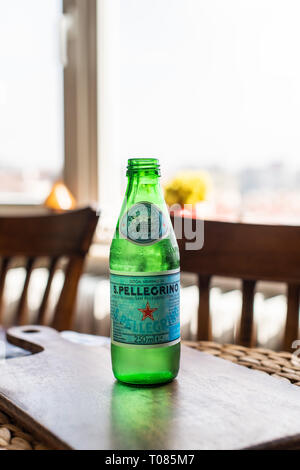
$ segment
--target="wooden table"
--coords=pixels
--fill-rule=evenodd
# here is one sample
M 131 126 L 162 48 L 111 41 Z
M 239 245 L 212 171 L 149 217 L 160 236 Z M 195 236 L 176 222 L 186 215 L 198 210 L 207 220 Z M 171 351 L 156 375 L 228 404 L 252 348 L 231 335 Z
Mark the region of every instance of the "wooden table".
M 0 407 L 16 419 L 31 432 L 55 448 L 96 449 L 223 449 L 296 447 L 300 442 L 300 389 L 286 381 L 279 380 L 259 371 L 254 371 L 219 358 L 183 346 L 180 373 L 177 380 L 164 386 L 148 387 L 132 387 L 116 382 L 112 376 L 109 346 L 89 346 L 68 342 L 51 329 L 31 326 L 26 334 L 23 329 L 13 329 L 10 334 L 12 342 L 39 353 L 34 355 L 12 359 L 0 365 Z

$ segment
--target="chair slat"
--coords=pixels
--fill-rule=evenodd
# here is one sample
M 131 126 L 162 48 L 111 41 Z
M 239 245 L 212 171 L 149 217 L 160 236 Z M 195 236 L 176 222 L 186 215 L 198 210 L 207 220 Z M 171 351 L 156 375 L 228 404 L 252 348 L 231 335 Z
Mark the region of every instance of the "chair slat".
M 16 315 L 16 321 L 18 325 L 25 325 L 27 322 L 27 301 L 28 289 L 31 276 L 35 260 L 35 258 L 31 257 L 27 259 L 26 270 L 26 275 L 22 293 L 20 299 L 17 310 Z
M 46 312 L 52 283 L 57 266 L 59 259 L 59 257 L 55 257 L 50 260 L 49 271 L 47 283 L 43 297 L 39 310 L 37 320 L 37 324 L 44 325 L 45 323 Z
M 256 281 L 252 280 L 243 280 L 242 291 L 243 295 L 242 304 L 242 311 L 240 328 L 239 337 L 239 344 L 244 346 L 249 347 L 253 346 L 254 340 L 253 311 L 254 313 L 254 298 Z
M 290 351 L 293 349 L 291 347 L 294 340 L 298 339 L 299 321 L 299 303 L 300 285 L 290 284 L 288 285 L 287 306 L 287 315 L 285 331 L 284 340 L 284 348 L 286 351 Z
M 209 300 L 210 276 L 198 275 L 199 299 L 198 317 L 197 338 L 199 340 L 211 340 L 211 329 L 209 309 Z
M 84 257 L 79 256 L 77 257 L 73 257 L 70 259 L 65 272 L 65 279 L 61 294 L 55 310 L 52 327 L 60 331 L 70 329 L 72 324 L 74 310 L 73 308 L 75 300 L 76 291 L 77 287 L 83 268 L 84 261 Z
M 2 323 L 3 315 L 3 296 L 5 284 L 5 281 L 8 270 L 9 269 L 10 259 L 9 257 L 4 257 L 2 260 L 1 270 L 0 275 L 0 324 Z

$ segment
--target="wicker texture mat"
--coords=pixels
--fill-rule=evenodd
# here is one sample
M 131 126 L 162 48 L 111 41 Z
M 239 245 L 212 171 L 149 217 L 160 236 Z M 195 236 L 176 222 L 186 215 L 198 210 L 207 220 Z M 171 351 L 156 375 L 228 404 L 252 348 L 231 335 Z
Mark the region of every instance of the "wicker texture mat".
M 246 367 L 264 372 L 282 380 L 287 380 L 295 385 L 300 386 L 300 359 L 295 358 L 290 352 L 275 352 L 271 350 L 262 348 L 249 348 L 237 345 L 227 344 L 222 345 L 217 343 L 205 341 L 191 342 L 193 341 L 187 341 L 183 343 L 190 347 L 238 364 Z
M 295 385 L 300 386 L 300 360 L 296 361 L 289 352 L 276 352 L 262 348 L 248 348 L 238 345 L 224 344 L 224 345 L 212 342 L 200 341 L 196 342 L 188 341 L 184 341 L 185 345 L 193 348 L 252 369 L 258 370 L 271 375 L 281 380 L 287 380 Z M 0 411 L 0 450 L 49 450 L 42 443 L 38 442 L 28 433 L 12 422 L 8 416 Z
M 30 434 L 23 430 L 18 426 L 14 424 L 8 416 L 2 412 L 0 412 L 0 450 L 48 450 L 48 448 L 39 442 L 36 441 Z

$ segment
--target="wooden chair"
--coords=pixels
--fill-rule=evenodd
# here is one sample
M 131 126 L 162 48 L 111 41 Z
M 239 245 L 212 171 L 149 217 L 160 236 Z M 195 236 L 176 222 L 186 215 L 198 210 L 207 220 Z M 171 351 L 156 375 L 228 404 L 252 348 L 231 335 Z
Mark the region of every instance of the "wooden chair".
M 283 346 L 285 350 L 290 350 L 293 341 L 298 338 L 299 318 L 300 264 L 300 227 L 294 226 L 282 226 L 260 225 L 211 221 L 204 221 L 204 247 L 198 251 L 187 251 L 185 245 L 190 241 L 183 238 L 178 240 L 181 256 L 181 267 L 182 271 L 197 273 L 198 279 L 200 296 L 198 318 L 198 340 L 206 340 L 211 338 L 209 311 L 209 289 L 211 278 L 215 275 L 242 279 L 242 309 L 241 322 L 238 340 L 239 344 L 246 346 L 254 346 L 253 309 L 255 289 L 257 280 L 279 281 L 288 284 L 287 315 Z M 176 226 L 180 226 L 180 221 L 172 219 Z
M 53 213 L 40 216 L 8 217 L 0 217 L 0 255 L 3 259 L 0 274 L 0 325 L 3 318 L 3 294 L 6 275 L 14 257 L 26 257 L 26 275 L 22 293 L 17 307 L 15 323 L 19 325 L 27 324 L 27 297 L 30 278 L 38 258 L 45 257 L 49 260 L 48 268 L 49 272 L 48 279 L 36 320 L 36 324 L 45 324 L 47 305 L 54 274 L 62 257 L 67 259 L 64 282 L 61 293 L 54 312 L 52 326 L 58 330 L 69 329 L 72 325 L 73 313 L 78 283 L 82 273 L 85 257 L 89 249 L 98 220 L 98 215 L 91 207 L 63 213 Z

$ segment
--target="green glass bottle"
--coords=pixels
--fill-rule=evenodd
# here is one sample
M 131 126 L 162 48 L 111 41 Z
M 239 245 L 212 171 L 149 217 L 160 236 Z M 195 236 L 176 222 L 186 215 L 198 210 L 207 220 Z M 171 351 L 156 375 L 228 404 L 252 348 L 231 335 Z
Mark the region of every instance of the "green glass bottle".
M 177 376 L 180 358 L 180 308 L 179 304 L 180 284 L 179 250 L 159 181 L 160 171 L 158 159 L 140 158 L 128 160 L 128 184 L 125 197 L 110 250 L 111 322 L 111 346 L 112 366 L 115 377 L 120 381 L 131 384 L 156 384 L 170 381 Z

